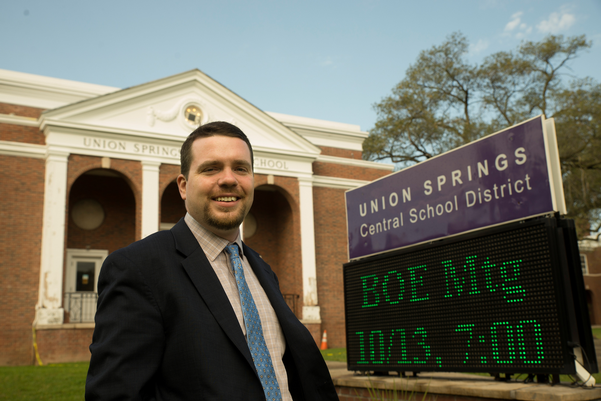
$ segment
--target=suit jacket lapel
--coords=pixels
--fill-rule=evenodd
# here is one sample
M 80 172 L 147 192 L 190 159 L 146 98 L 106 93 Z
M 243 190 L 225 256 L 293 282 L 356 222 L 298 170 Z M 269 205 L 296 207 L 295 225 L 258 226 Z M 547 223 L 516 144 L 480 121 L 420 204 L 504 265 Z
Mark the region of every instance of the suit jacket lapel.
M 176 249 L 186 257 L 182 262 L 182 266 L 190 278 L 195 287 L 214 317 L 225 333 L 245 357 L 250 365 L 255 368 L 250 352 L 237 318 L 224 290 L 219 280 L 205 254 L 192 233 L 187 226 L 182 218 L 172 230 L 176 243 Z
M 244 245 L 244 254 L 248 261 L 271 303 L 271 304 L 275 311 L 281 326 L 284 331 L 287 326 L 287 322 L 293 315 L 295 320 L 297 319 L 284 300 L 273 272 L 269 267 L 256 252 Z

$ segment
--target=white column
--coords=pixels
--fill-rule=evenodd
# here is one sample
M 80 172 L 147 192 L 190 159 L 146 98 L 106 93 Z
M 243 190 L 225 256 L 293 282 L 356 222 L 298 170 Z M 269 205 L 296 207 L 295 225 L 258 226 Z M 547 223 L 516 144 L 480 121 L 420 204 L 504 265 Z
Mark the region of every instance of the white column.
M 143 238 L 158 231 L 160 222 L 159 221 L 159 172 L 160 162 L 152 161 L 142 161 L 142 201 L 141 234 L 142 238 Z
M 39 294 L 38 304 L 36 306 L 36 324 L 62 324 L 64 320 L 62 304 L 64 254 L 65 246 L 65 231 L 66 209 L 68 152 L 49 149 L 46 157 L 43 220 Z
M 314 232 L 314 219 L 313 202 L 312 179 L 299 178 L 299 190 L 301 237 L 302 269 L 303 285 L 303 298 L 304 304 L 303 309 L 302 320 L 306 322 L 311 321 L 320 322 L 320 308 L 318 304 L 316 270 L 315 237 Z

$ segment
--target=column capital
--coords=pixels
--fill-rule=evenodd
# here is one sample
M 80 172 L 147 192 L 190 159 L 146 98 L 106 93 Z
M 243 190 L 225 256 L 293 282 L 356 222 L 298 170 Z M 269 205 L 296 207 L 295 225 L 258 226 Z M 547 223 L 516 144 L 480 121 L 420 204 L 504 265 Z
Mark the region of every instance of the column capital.
M 298 177 L 299 185 L 301 186 L 308 187 L 312 187 L 314 179 L 313 176 L 300 176 Z
M 142 160 L 141 162 L 143 171 L 158 171 L 160 168 L 161 163 L 160 161 L 152 160 Z
M 46 155 L 45 157 L 47 161 L 62 162 L 68 162 L 68 158 L 70 154 L 70 152 L 66 150 L 49 146 L 46 150 Z

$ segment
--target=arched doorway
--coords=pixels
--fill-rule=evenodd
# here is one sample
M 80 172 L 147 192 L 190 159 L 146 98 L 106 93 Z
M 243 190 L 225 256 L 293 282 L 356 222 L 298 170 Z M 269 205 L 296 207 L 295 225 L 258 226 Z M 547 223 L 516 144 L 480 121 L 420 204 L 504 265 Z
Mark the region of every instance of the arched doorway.
M 70 188 L 68 202 L 67 243 L 67 249 L 64 278 L 66 321 L 75 322 L 93 321 L 96 305 L 98 275 L 104 258 L 110 253 L 135 241 L 136 200 L 129 183 L 120 173 L 109 169 L 93 169 L 79 176 Z
M 177 183 L 174 179 L 165 189 L 161 197 L 160 222 L 160 230 L 168 230 L 176 224 L 179 220 L 185 216 L 186 212 L 185 204 L 179 193 Z
M 290 307 L 298 317 L 301 312 L 302 306 L 300 302 L 302 291 L 302 262 L 301 258 L 299 228 L 295 222 L 293 211 L 293 207 L 288 200 L 283 189 L 273 185 L 265 185 L 255 188 L 254 200 L 252 208 L 244 223 L 244 242 L 258 252 L 274 271 L 278 277 L 281 291 Z

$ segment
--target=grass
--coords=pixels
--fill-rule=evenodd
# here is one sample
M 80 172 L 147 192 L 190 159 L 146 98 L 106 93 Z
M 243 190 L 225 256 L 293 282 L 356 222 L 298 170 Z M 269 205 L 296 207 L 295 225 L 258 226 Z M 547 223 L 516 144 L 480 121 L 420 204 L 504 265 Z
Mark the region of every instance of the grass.
M 63 364 L 52 364 L 41 366 L 0 367 L 0 400 L 21 401 L 39 400 L 52 401 L 80 401 L 84 399 L 85 382 L 89 363 L 65 363 Z
M 429 395 L 427 389 L 422 395 L 421 400 L 418 398 L 419 396 L 415 391 L 416 382 L 413 386 L 415 389 L 409 389 L 409 383 L 406 382 L 404 389 L 401 383 L 401 389 L 396 389 L 396 382 L 393 380 L 393 389 L 388 390 L 386 389 L 379 389 L 374 386 L 369 377 L 369 383 L 368 392 L 371 400 L 376 401 L 399 401 L 403 400 L 410 401 L 419 401 L 436 400 L 437 396 Z
M 346 348 L 332 348 L 334 349 L 321 350 L 321 353 L 324 358 L 324 360 L 328 361 L 347 362 Z
M 601 328 L 592 328 L 592 332 L 594 337 L 598 339 L 601 339 Z

